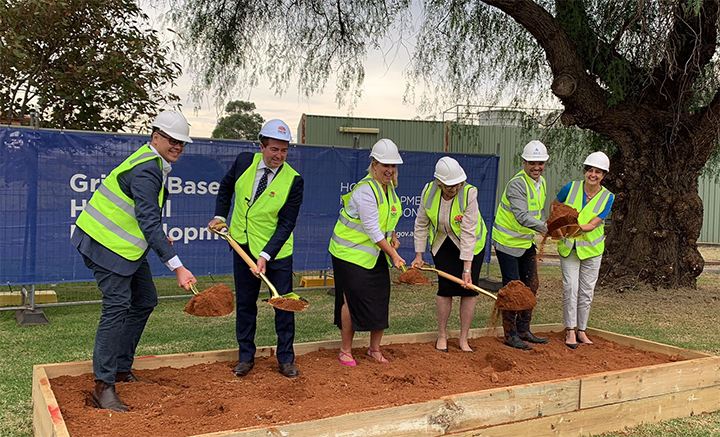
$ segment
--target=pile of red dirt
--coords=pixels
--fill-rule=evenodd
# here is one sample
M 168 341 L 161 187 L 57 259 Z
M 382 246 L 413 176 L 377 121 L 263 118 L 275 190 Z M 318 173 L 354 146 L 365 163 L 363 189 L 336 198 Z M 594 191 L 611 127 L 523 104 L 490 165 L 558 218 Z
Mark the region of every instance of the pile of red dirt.
M 398 279 L 396 283 L 399 284 L 424 285 L 434 285 L 427 277 L 418 270 L 414 268 L 411 268 L 399 275 Z
M 578 211 L 574 208 L 565 204 L 558 204 L 553 210 L 546 223 L 548 229 L 547 234 L 552 235 L 554 231 L 564 226 L 573 225 L 578 225 Z
M 504 310 L 517 311 L 530 309 L 534 308 L 537 304 L 536 296 L 533 293 L 530 288 L 525 285 L 522 281 L 517 280 L 513 280 L 499 290 L 495 304 L 495 308 L 499 310 Z
M 581 345 L 573 351 L 564 345 L 564 332 L 536 333 L 550 338 L 547 344 L 534 346 L 533 351 L 520 351 L 503 345 L 501 337 L 483 337 L 468 340 L 475 354 L 459 351 L 457 338 L 448 341 L 449 354 L 436 351 L 434 343 L 400 343 L 384 345 L 380 348 L 390 364 L 381 364 L 365 355 L 366 348 L 353 348 L 352 353 L 357 362 L 357 367 L 342 366 L 338 361 L 338 349 L 324 349 L 297 356 L 295 362 L 299 370 L 298 378 L 289 379 L 279 374 L 276 356 L 256 357 L 254 369 L 244 378 L 235 377 L 231 371 L 236 362 L 217 362 L 182 368 L 137 369 L 133 372 L 145 382 L 116 384 L 117 395 L 131 408 L 128 413 L 120 413 L 93 408 L 89 397 L 94 384 L 92 374 L 52 378 L 51 385 L 70 435 L 74 437 L 102 436 L 106 437 L 147 436 L 182 437 L 215 433 L 229 436 L 231 430 L 304 422 L 359 412 L 429 401 L 456 394 L 569 378 L 671 362 L 682 358 L 641 350 L 611 342 L 597 336 L 591 336 L 596 346 Z
M 184 312 L 194 316 L 205 317 L 215 317 L 224 316 L 232 313 L 235 307 L 234 302 L 234 297 L 232 292 L 228 287 L 223 284 L 218 284 L 193 296 L 184 308 Z

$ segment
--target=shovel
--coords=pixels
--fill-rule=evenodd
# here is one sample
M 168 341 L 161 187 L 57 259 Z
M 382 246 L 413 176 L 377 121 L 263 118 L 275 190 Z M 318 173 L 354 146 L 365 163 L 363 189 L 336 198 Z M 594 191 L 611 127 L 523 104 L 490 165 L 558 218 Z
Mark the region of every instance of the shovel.
M 432 267 L 427 263 L 422 263 L 425 265 L 422 267 L 416 267 L 420 270 L 425 271 L 431 271 L 436 273 L 440 276 L 457 283 L 461 285 L 466 284 L 463 280 L 447 273 L 436 269 Z M 469 284 L 472 290 L 479 294 L 481 293 L 495 300 L 498 300 L 496 295 L 473 284 Z
M 579 225 L 575 224 L 570 224 L 568 225 L 562 226 L 548 233 L 553 241 L 557 241 L 563 238 L 575 238 L 583 234 L 582 230 Z
M 305 311 L 309 306 L 309 302 L 298 295 L 292 292 L 281 296 L 275 287 L 263 273 L 258 272 L 259 276 L 267 286 L 271 294 L 271 298 L 266 302 L 274 307 L 286 311 Z M 224 238 L 248 265 L 257 272 L 257 265 L 252 259 L 230 235 L 226 223 L 217 225 L 220 229 L 209 227 L 210 231 Z

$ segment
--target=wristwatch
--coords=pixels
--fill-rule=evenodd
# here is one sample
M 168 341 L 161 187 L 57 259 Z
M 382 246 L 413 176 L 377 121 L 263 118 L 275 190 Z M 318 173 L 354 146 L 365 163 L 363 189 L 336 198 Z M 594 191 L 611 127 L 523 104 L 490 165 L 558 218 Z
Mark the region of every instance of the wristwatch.
M 463 273 L 471 273 L 472 271 L 468 269 L 463 269 Z

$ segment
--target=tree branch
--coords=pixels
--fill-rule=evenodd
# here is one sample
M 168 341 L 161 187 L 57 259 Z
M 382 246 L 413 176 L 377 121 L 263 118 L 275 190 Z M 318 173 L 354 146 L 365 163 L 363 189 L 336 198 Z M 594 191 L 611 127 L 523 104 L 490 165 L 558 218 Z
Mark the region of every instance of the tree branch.
M 702 71 L 704 67 L 712 58 L 715 52 L 717 39 L 717 24 L 720 13 L 720 4 L 716 1 L 702 1 L 700 9 L 697 13 L 686 2 L 678 1 L 675 6 L 673 27 L 668 37 L 668 47 L 662 62 L 653 75 L 653 86 L 646 90 L 646 95 L 656 97 L 655 105 L 665 107 L 672 106 L 683 110 L 693 94 L 688 92 Z
M 562 119 L 564 124 L 588 128 L 595 125 L 597 119 L 603 116 L 607 108 L 607 94 L 587 72 L 587 68 L 577 53 L 576 47 L 559 23 L 544 9 L 534 2 L 529 0 L 481 0 L 487 4 L 497 8 L 509 15 L 517 22 L 530 32 L 544 50 L 555 81 L 553 90 L 565 106 L 566 110 Z M 569 89 L 573 92 L 563 91 Z

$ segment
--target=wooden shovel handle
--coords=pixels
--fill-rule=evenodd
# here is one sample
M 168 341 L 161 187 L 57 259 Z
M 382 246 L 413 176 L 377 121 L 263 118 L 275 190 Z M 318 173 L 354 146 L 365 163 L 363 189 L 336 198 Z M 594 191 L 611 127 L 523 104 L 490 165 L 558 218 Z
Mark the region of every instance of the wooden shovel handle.
M 463 280 L 447 273 L 443 271 L 438 270 L 432 267 L 425 263 L 426 267 L 422 267 L 418 269 L 424 270 L 435 271 L 438 275 L 461 285 L 466 284 Z M 492 293 L 477 286 L 473 284 L 470 284 L 470 287 L 475 291 L 497 300 L 497 296 Z
M 248 266 L 252 268 L 257 272 L 257 264 L 252 259 L 230 235 L 228 231 L 227 223 L 221 223 L 213 227 L 209 226 L 210 231 L 224 238 L 245 262 Z M 258 272 L 260 277 L 268 287 L 273 298 L 281 297 L 280 296 L 277 290 L 269 280 L 263 273 Z

